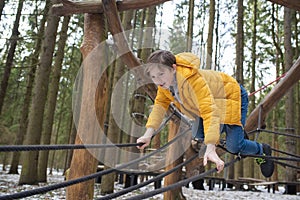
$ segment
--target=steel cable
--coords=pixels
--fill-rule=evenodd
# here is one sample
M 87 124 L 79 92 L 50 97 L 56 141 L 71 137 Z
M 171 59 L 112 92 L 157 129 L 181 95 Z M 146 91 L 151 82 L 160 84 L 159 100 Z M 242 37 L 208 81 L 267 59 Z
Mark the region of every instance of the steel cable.
M 171 141 L 166 144 L 159 149 L 139 158 L 118 166 L 114 168 L 112 168 L 92 174 L 75 179 L 52 185 L 38 188 L 26 191 L 24 191 L 13 194 L 8 195 L 0 196 L 0 200 L 9 200 L 27 197 L 42 193 L 48 192 L 54 190 L 72 185 L 90 180 L 106 174 L 108 174 L 127 167 L 141 161 L 146 159 L 155 154 L 165 149 L 180 138 L 185 135 L 185 133 L 190 130 L 188 129 L 187 129 L 182 132 L 174 137 Z
M 205 172 L 187 179 L 182 180 L 176 183 L 169 185 L 165 187 L 148 192 L 143 194 L 132 197 L 127 198 L 127 200 L 137 200 L 144 199 L 150 197 L 152 197 L 158 194 L 171 190 L 175 189 L 182 186 L 186 185 L 191 182 L 193 182 L 205 177 L 206 176 L 215 172 L 217 172 L 217 169 L 215 168 L 213 169 L 211 169 Z M 238 157 L 234 159 L 227 163 L 225 163 L 224 168 L 225 168 L 233 164 L 241 159 L 242 158 Z
M 130 187 L 124 189 L 114 193 L 107 195 L 103 197 L 101 197 L 95 200 L 109 200 L 120 196 L 128 193 L 134 190 L 136 190 L 151 183 L 161 179 L 166 176 L 174 172 L 179 169 L 183 166 L 189 163 L 193 160 L 198 157 L 198 154 L 194 154 L 194 156 L 193 156 L 187 160 L 181 163 L 173 168 L 172 169 L 160 174 L 153 178 L 146 181 Z
M 143 144 L 141 143 L 129 143 L 125 144 L 76 144 L 72 144 L 52 145 L 0 145 L 0 152 L 22 151 L 32 151 L 51 150 L 68 150 L 81 149 L 100 148 L 106 148 L 121 147 L 125 147 L 140 146 Z
M 273 131 L 268 130 L 264 129 L 258 129 L 250 131 L 247 133 L 248 135 L 253 134 L 257 132 L 261 133 L 262 132 L 270 133 L 280 135 L 291 137 L 298 138 L 300 138 L 300 136 L 298 135 L 285 133 Z

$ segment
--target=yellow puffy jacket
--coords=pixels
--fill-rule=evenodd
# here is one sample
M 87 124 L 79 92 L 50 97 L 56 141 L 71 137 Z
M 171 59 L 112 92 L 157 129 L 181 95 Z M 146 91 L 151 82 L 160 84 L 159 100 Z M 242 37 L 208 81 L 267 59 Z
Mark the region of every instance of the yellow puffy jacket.
M 146 127 L 150 127 L 157 129 L 161 123 L 164 117 L 166 111 L 171 102 L 174 102 L 175 104 L 183 113 L 191 118 L 195 118 L 195 115 L 200 116 L 203 120 L 205 139 L 205 144 L 214 144 L 218 143 L 220 135 L 220 124 L 241 125 L 241 101 L 240 86 L 234 78 L 224 73 L 210 70 L 199 70 L 200 62 L 198 57 L 191 53 L 181 53 L 176 55 L 176 76 L 179 96 L 182 103 L 177 102 L 168 89 L 163 88 L 158 86 L 157 94 L 153 108 L 146 125 Z

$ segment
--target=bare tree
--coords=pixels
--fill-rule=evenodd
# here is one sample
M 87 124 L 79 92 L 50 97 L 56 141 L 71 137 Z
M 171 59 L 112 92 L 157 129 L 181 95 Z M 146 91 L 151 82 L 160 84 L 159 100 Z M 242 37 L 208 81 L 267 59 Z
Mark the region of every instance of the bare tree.
M 22 114 L 20 119 L 20 123 L 17 134 L 15 142 L 16 146 L 22 144 L 26 133 L 28 122 L 28 117 L 30 104 L 32 96 L 32 93 L 35 75 L 36 69 L 38 64 L 41 47 L 42 42 L 42 38 L 44 34 L 46 20 L 50 5 L 50 0 L 47 0 L 45 5 L 43 17 L 39 25 L 39 32 L 37 33 L 38 37 L 36 41 L 35 47 L 33 52 L 31 56 L 30 65 L 30 70 L 28 74 L 27 84 L 22 109 Z M 11 174 L 18 174 L 18 167 L 20 155 L 20 152 L 13 152 L 13 157 L 11 162 L 11 166 L 9 172 Z
M 291 40 L 292 40 L 292 25 L 291 21 L 292 21 L 293 12 L 292 10 L 288 8 L 284 8 L 284 45 L 285 51 L 284 55 L 285 65 L 285 69 L 286 71 L 290 70 L 291 67 L 293 62 L 293 52 Z M 295 108 L 294 93 L 294 89 L 293 87 L 287 92 L 286 97 L 285 104 L 286 114 L 285 118 L 287 130 L 291 132 L 292 133 L 294 133 L 295 123 Z M 287 137 L 286 140 L 286 147 L 288 152 L 294 155 L 296 155 L 296 141 L 291 137 Z M 297 180 L 297 171 L 294 169 L 288 169 L 290 170 L 286 170 L 287 180 L 288 181 L 292 182 Z M 296 194 L 296 186 L 292 185 L 287 185 L 287 193 L 290 194 Z M 292 162 L 288 162 L 292 165 L 296 164 Z
M 62 64 L 64 56 L 64 48 L 66 44 L 67 38 L 67 33 L 69 26 L 70 16 L 65 16 L 62 24 L 59 41 L 58 42 L 58 46 L 56 54 L 54 68 L 53 66 L 51 77 L 51 81 L 49 87 L 49 91 L 46 105 L 47 105 L 45 112 L 45 119 L 43 123 L 43 128 L 42 133 L 41 144 L 50 144 L 51 137 L 54 118 L 55 109 L 57 100 L 57 96 L 59 88 L 59 82 L 61 75 Z M 38 174 L 38 182 L 47 182 L 47 165 L 48 161 L 49 151 L 43 151 L 39 153 Z
M 190 0 L 189 3 L 188 21 L 188 23 L 187 38 L 186 47 L 186 51 L 190 52 L 192 50 L 193 36 L 194 17 L 194 0 Z
M 244 36 L 243 25 L 244 27 L 243 21 L 244 13 L 243 0 L 238 0 L 238 9 L 237 26 L 236 45 L 236 77 L 237 81 L 241 84 L 243 84 L 244 80 L 243 75 L 243 71 L 244 51 Z M 238 177 L 242 177 L 244 172 L 243 169 L 245 168 L 243 167 L 244 161 L 237 163 L 235 170 L 236 168 L 236 176 Z M 254 54 L 255 56 L 255 49 L 252 49 Z M 254 29 L 257 26 L 253 25 Z M 255 79 L 255 75 L 253 78 Z M 256 19 L 253 20 L 256 21 Z M 232 178 L 234 177 L 229 177 Z
M 59 17 L 52 14 L 50 9 L 49 14 L 47 21 L 47 27 L 45 31 L 45 37 L 43 41 L 42 49 L 39 66 L 37 69 L 37 72 L 33 92 L 33 96 L 30 109 L 28 126 L 26 138 L 26 144 L 40 144 L 40 140 L 42 132 L 42 128 L 43 118 L 44 112 L 48 89 L 50 71 L 51 71 L 52 60 L 56 39 L 57 29 L 59 22 Z M 24 152 L 23 156 L 26 158 L 23 163 L 21 175 L 19 180 L 19 184 L 38 184 L 38 173 L 37 169 L 38 165 L 38 151 L 33 151 L 31 152 Z
M 0 94 L 0 116 L 2 111 L 7 88 L 8 87 L 8 83 L 11 72 L 12 66 L 13 68 L 14 54 L 17 46 L 18 38 L 19 34 L 20 34 L 18 30 L 20 22 L 21 14 L 23 7 L 23 0 L 19 0 L 18 9 L 17 7 L 17 12 L 15 20 L 13 27 L 11 36 L 9 42 L 9 48 L 6 60 L 5 68 L 3 76 L 1 83 Z M 4 0 L 3 2 L 3 7 L 4 5 Z
M 209 17 L 208 33 L 207 44 L 207 51 L 206 60 L 206 64 L 205 68 L 208 69 L 212 69 L 212 62 L 213 44 L 213 33 L 215 21 L 215 0 L 210 0 Z
M 0 0 L 0 20 L 1 22 L 2 13 L 6 2 L 4 1 L 6 0 L 2 0 L 1 2 Z

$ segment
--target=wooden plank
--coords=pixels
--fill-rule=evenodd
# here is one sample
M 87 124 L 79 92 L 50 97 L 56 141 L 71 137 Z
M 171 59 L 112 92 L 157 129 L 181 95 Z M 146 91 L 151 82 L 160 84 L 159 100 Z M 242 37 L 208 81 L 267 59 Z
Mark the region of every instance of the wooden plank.
M 257 182 L 264 182 L 266 181 L 262 179 L 258 179 L 246 177 L 240 177 L 237 179 L 242 181 Z
M 64 0 L 60 0 L 60 3 L 58 4 L 53 5 L 52 9 L 54 14 L 62 16 L 67 15 L 77 14 L 88 13 L 104 13 L 103 8 L 102 1 L 98 0 L 90 1 L 80 1 Z M 133 9 L 140 9 L 149 7 L 154 5 L 158 5 L 171 0 L 124 0 L 122 1 L 117 1 L 117 9 L 119 12 L 128 10 Z
M 248 185 L 258 186 L 271 185 L 278 184 L 278 182 L 276 181 L 270 182 L 266 181 L 268 182 L 261 182 L 255 183 L 251 183 Z
M 100 0 L 88 1 L 82 1 L 60 0 L 60 3 L 58 4 L 53 5 L 53 12 L 57 15 L 63 16 L 64 15 L 80 14 L 85 13 L 103 13 L 103 8 L 102 3 Z M 133 9 L 140 9 L 152 6 L 153 5 L 157 5 L 171 0 L 124 0 L 122 1 L 117 1 L 117 7 L 118 11 L 123 11 Z M 300 11 L 300 2 L 295 0 L 267 0 L 269 1 L 289 8 Z
M 300 11 L 300 1 L 298 0 L 267 0 L 277 4 L 287 7 L 291 9 L 297 10 Z

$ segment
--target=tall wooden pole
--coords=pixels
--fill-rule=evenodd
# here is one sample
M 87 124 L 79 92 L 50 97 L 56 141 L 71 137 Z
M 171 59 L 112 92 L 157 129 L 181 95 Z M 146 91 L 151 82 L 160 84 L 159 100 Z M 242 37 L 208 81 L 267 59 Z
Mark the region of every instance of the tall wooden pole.
M 180 151 L 182 151 L 180 147 L 180 141 L 179 139 L 177 146 L 176 143 L 172 145 L 171 146 L 169 150 L 168 150 L 166 158 L 169 165 L 165 168 L 166 171 L 170 170 L 179 164 L 183 162 L 183 156 L 180 156 L 178 159 L 174 160 L 175 156 L 180 154 Z M 185 199 L 182 193 L 182 192 L 181 188 L 177 188 L 172 190 L 171 190 L 164 193 L 164 200 L 168 200 L 173 199 L 180 200 Z M 182 180 L 182 176 L 181 169 L 180 169 L 165 177 L 164 184 L 166 186 L 173 184 L 181 180 Z M 172 121 L 169 124 L 168 141 L 172 140 L 176 135 L 179 129 L 179 124 Z M 174 162 L 171 161 L 175 160 L 174 161 Z
M 81 50 L 84 59 L 83 66 L 83 79 L 80 115 L 78 122 L 77 134 L 75 144 L 85 144 L 89 143 L 91 144 L 99 142 L 99 124 L 103 128 L 107 96 L 105 91 L 107 75 L 104 72 L 100 80 L 99 75 L 101 70 L 101 66 L 105 65 L 105 54 L 101 48 L 95 54 L 95 48 L 98 48 L 100 43 L 102 42 L 104 26 L 104 17 L 100 14 L 85 14 L 84 30 L 85 28 L 84 39 Z M 86 149 L 74 151 L 70 169 L 68 176 L 68 179 L 78 178 L 95 172 L 97 165 L 97 159 Z M 94 180 L 88 181 L 74 185 L 67 188 L 66 199 L 71 200 L 89 200 L 93 199 L 94 189 Z

